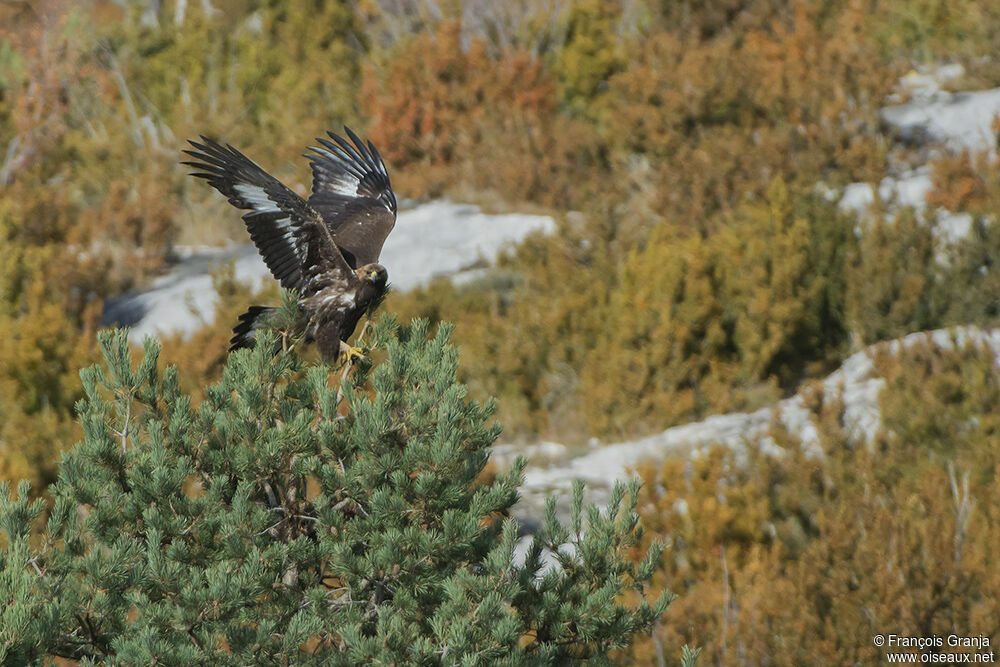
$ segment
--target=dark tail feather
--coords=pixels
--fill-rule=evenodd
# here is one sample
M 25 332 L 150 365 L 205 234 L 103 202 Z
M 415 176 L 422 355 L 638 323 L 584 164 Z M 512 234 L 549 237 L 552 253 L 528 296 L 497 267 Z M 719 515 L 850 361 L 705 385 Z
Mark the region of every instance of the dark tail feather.
M 234 334 L 230 341 L 230 352 L 238 349 L 254 347 L 256 339 L 256 331 L 262 327 L 269 313 L 277 309 L 273 307 L 257 306 L 251 306 L 248 311 L 238 317 L 239 322 L 233 329 Z

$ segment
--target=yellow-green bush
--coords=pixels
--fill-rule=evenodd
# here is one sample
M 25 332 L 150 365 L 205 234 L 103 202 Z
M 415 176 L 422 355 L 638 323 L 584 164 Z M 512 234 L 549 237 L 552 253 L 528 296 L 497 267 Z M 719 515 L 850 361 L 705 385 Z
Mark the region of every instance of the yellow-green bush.
M 853 221 L 837 213 L 834 205 L 812 194 L 791 193 L 780 179 L 774 180 L 765 201 L 740 206 L 719 231 L 704 237 L 663 224 L 643 244 L 615 263 L 613 247 L 571 242 L 577 231 L 567 222 L 560 238 L 531 240 L 504 266 L 512 280 L 461 287 L 439 285 L 407 295 L 394 295 L 387 305 L 404 315 L 463 320 L 456 334 L 463 351 L 463 366 L 472 390 L 501 397 L 501 412 L 511 434 L 537 432 L 544 436 L 581 438 L 588 434 L 621 437 L 721 411 L 756 406 L 773 400 L 805 374 L 822 370 L 844 350 L 847 332 L 843 315 L 846 258 L 854 252 Z

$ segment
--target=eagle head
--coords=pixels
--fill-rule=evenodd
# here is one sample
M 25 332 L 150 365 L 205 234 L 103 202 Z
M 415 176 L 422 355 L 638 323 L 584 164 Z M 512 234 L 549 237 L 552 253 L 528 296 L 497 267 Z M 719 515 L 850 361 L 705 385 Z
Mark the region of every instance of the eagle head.
M 356 271 L 361 280 L 366 283 L 382 289 L 387 284 L 388 276 L 386 268 L 380 264 L 372 263 L 361 267 Z

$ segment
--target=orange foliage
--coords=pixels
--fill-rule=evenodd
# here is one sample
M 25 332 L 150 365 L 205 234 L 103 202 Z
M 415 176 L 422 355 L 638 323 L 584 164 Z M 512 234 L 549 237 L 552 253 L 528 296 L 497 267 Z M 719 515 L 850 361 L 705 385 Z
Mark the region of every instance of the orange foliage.
M 459 23 L 450 20 L 439 25 L 433 34 L 419 34 L 397 52 L 382 73 L 371 66 L 365 68 L 360 100 L 372 123 L 368 137 L 381 148 L 387 161 L 393 165 L 397 189 L 418 196 L 439 196 L 456 173 L 464 173 L 466 184 L 475 187 L 503 187 L 504 194 L 531 191 L 543 177 L 526 156 L 536 151 L 528 150 L 516 165 L 486 147 L 523 149 L 540 140 L 540 118 L 552 112 L 553 85 L 539 62 L 524 52 L 510 52 L 495 62 L 488 57 L 486 44 L 478 39 L 463 49 Z M 498 165 L 506 170 L 497 174 Z
M 927 194 L 927 204 L 951 211 L 981 210 L 986 202 L 987 185 L 980 173 L 990 167 L 981 164 L 979 170 L 974 167 L 972 157 L 966 149 L 960 155 L 943 157 L 933 161 L 931 175 L 933 190 Z
M 607 121 L 617 160 L 625 161 L 633 153 L 650 156 L 657 178 L 651 209 L 704 228 L 715 211 L 730 208 L 749 193 L 763 194 L 774 175 L 783 174 L 789 183 L 814 182 L 831 176 L 853 180 L 871 180 L 884 166 L 884 154 L 872 132 L 877 123 L 877 104 L 888 93 L 894 79 L 892 67 L 871 67 L 876 55 L 864 40 L 844 39 L 860 33 L 865 14 L 860 2 L 851 3 L 834 17 L 823 20 L 810 2 L 791 2 L 780 18 L 762 18 L 761 25 L 700 41 L 683 31 L 662 31 L 632 45 L 630 68 L 611 79 Z

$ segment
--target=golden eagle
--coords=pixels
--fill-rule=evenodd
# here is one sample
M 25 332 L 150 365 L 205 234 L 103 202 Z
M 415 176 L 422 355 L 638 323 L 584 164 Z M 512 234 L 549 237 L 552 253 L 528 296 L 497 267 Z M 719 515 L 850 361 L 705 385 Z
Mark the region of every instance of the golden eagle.
M 202 143 L 188 142 L 197 150 L 184 150 L 194 161 L 181 162 L 198 170 L 190 175 L 202 178 L 224 195 L 233 206 L 250 211 L 243 216 L 247 230 L 270 271 L 283 287 L 299 291 L 300 316 L 296 325 L 307 341 L 315 341 L 323 359 L 361 356 L 361 350 L 346 344 L 362 315 L 381 298 L 387 288 L 387 270 L 377 262 L 384 242 L 395 223 L 397 204 L 383 160 L 370 141 L 366 143 L 345 126 L 350 142 L 329 131 L 330 140 L 317 139 L 321 147 L 309 147 L 313 181 L 311 196 L 306 201 L 230 145 L 224 146 L 202 135 Z M 229 350 L 251 346 L 262 320 L 273 307 L 253 306 L 239 318 Z

